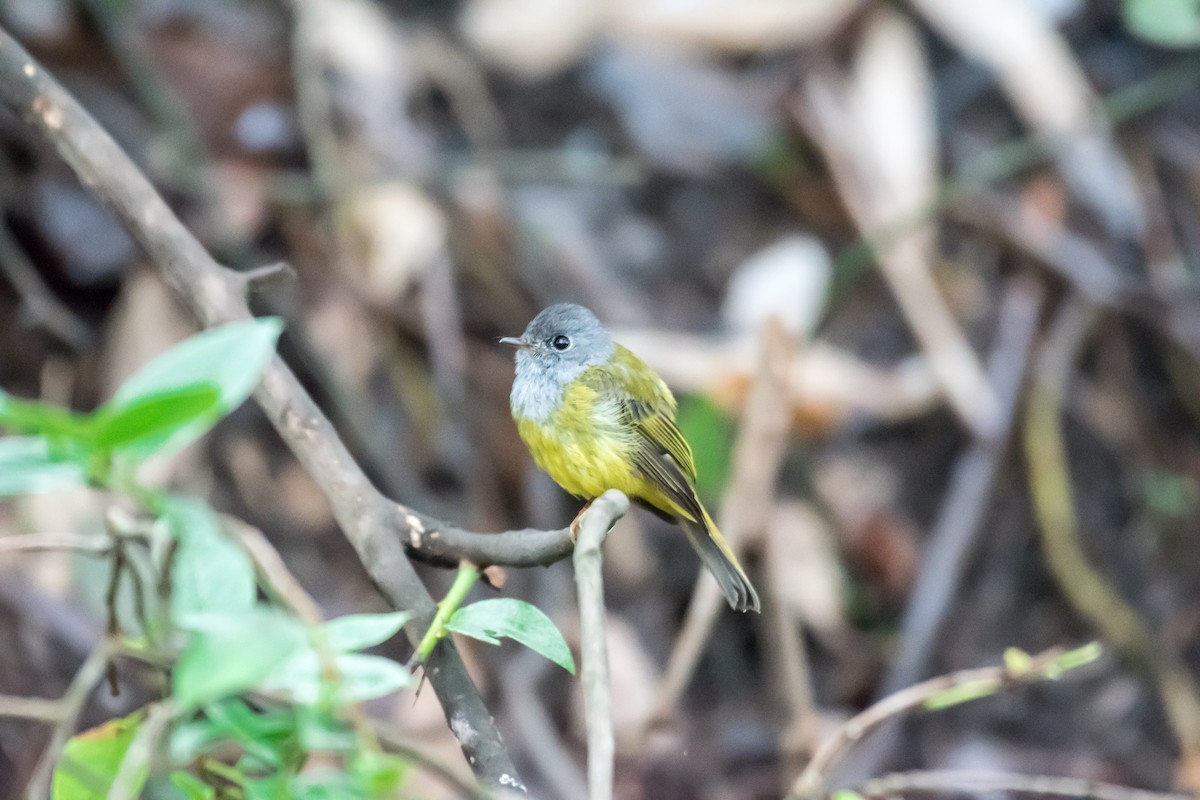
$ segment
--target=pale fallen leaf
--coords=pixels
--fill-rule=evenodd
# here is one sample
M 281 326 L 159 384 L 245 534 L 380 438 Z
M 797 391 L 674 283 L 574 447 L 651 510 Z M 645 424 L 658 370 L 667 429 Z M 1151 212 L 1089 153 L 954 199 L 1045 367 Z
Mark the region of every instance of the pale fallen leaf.
M 473 0 L 466 7 L 459 21 L 459 27 L 464 37 L 480 54 L 493 63 L 527 79 L 536 79 L 550 75 L 580 60 L 589 49 L 602 28 L 606 6 L 591 0 Z
M 891 366 L 876 366 L 828 343 L 819 341 L 801 347 L 793 359 L 789 377 L 789 400 L 795 429 L 825 435 L 852 422 L 905 420 L 926 412 L 941 400 L 941 388 L 925 358 L 916 355 Z M 705 394 L 732 414 L 740 411 L 748 393 L 757 352 L 754 336 L 707 338 L 677 332 L 642 329 L 614 329 L 614 337 L 653 367 L 677 392 Z
M 618 0 L 613 6 L 613 29 L 617 34 L 634 36 L 659 44 L 675 43 L 724 51 L 750 53 L 798 46 L 824 39 L 844 23 L 861 4 L 861 0 Z
M 362 281 L 359 287 L 373 303 L 388 307 L 398 304 L 410 287 L 445 255 L 447 225 L 443 212 L 421 189 L 409 183 L 391 182 L 353 191 L 339 206 L 337 215 L 353 255 L 347 261 L 346 269 L 351 271 Z
M 820 241 L 812 236 L 793 234 L 779 239 L 751 255 L 734 270 L 730 278 L 722 313 L 725 323 L 731 330 L 744 334 L 753 334 L 760 330 L 768 317 L 775 316 L 789 333 L 805 338 L 811 335 L 825 307 L 831 275 L 831 264 L 828 252 Z
M 1097 96 L 1065 39 L 1056 29 L 1049 9 L 1034 3 L 1005 0 L 978 0 L 966 4 L 958 0 L 914 0 L 913 7 L 967 56 L 991 67 L 1017 111 L 1035 131 L 1050 138 L 1057 146 L 1061 168 L 1077 195 L 1103 218 L 1110 230 L 1128 238 L 1139 239 L 1145 228 L 1144 211 L 1139 202 L 1141 196 L 1128 165 L 1113 142 Z

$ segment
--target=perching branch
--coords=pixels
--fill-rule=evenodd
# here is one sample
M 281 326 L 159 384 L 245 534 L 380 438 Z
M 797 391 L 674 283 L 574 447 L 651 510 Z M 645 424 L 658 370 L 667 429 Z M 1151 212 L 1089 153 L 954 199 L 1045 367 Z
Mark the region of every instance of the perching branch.
M 588 745 L 588 783 L 590 800 L 611 800 L 613 791 L 613 760 L 615 751 L 609 679 L 606 620 L 603 586 L 601 546 L 613 522 L 629 509 L 629 499 L 617 490 L 610 490 L 593 502 L 579 524 L 579 539 L 573 558 L 575 568 L 580 613 L 582 677 Z
M 143 174 L 101 126 L 6 32 L 0 29 L 0 98 L 53 146 L 77 175 L 118 217 L 155 264 L 166 283 L 206 327 L 250 318 L 244 277 L 219 265 L 179 220 Z M 415 646 L 434 615 L 435 606 L 405 554 L 404 543 L 459 539 L 457 530 L 394 503 L 379 493 L 353 458 L 326 417 L 283 361 L 277 357 L 267 368 L 255 396 L 260 406 L 327 497 L 338 523 L 377 586 L 394 607 L 414 612 L 406 633 Z M 492 785 L 521 785 L 494 723 L 452 643 L 447 643 L 431 655 L 428 674 L 451 727 L 477 776 Z M 505 535 L 499 544 L 514 542 L 518 563 L 548 563 L 566 554 L 565 532 L 551 532 L 542 537 L 522 533 Z M 502 548 L 498 553 L 457 553 L 455 562 L 466 556 L 480 563 L 509 563 Z

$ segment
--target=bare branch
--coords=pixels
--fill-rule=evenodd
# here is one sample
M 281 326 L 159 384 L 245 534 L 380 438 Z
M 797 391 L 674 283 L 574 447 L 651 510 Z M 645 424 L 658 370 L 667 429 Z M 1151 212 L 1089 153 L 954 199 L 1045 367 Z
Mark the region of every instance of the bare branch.
M 1067 668 L 1088 663 L 1098 656 L 1100 648 L 1094 643 L 1068 652 L 1056 648 L 1021 661 L 1014 659 L 1005 665 L 959 671 L 939 676 L 901 690 L 873 704 L 846 722 L 828 739 L 823 743 L 791 788 L 786 800 L 807 800 L 821 796 L 823 782 L 828 771 L 846 750 L 886 721 L 922 707 L 957 690 L 970 689 L 959 700 L 986 696 L 1007 689 L 1057 677 Z
M 579 526 L 579 540 L 573 557 L 576 573 L 581 626 L 582 676 L 588 744 L 588 783 L 590 800 L 611 800 L 613 791 L 613 760 L 615 751 L 610 692 L 605 605 L 603 587 L 601 546 L 614 521 L 629 509 L 629 499 L 617 490 L 610 490 L 594 501 L 582 517 Z
M 96 685 L 102 679 L 114 650 L 113 641 L 105 637 L 95 648 L 75 675 L 65 694 L 54 703 L 58 706 L 58 714 L 50 740 L 36 766 L 26 789 L 27 800 L 42 800 L 50 795 L 50 783 L 54 768 L 67 741 L 73 734 L 78 717 Z
M 858 789 L 862 795 L 890 797 L 907 795 L 919 792 L 941 792 L 957 795 L 980 796 L 995 793 L 1015 793 L 1086 800 L 1195 800 L 1192 794 L 1157 792 L 1078 778 L 999 772 L 980 772 L 961 770 L 929 770 L 889 774 L 866 782 Z
M 0 98 L 52 144 L 79 177 L 119 218 L 157 266 L 166 282 L 205 326 L 251 318 L 242 277 L 218 264 L 180 221 L 134 163 L 82 107 L 8 34 L 0 29 Z M 342 529 L 377 586 L 394 607 L 414 612 L 405 633 L 415 645 L 434 614 L 434 604 L 405 555 L 402 543 L 410 539 L 411 526 L 397 529 L 397 506 L 374 487 L 348 451 L 331 424 L 284 362 L 277 357 L 265 371 L 255 399 L 325 494 Z M 490 784 L 510 786 L 521 783 L 494 722 L 452 643 L 437 649 L 429 663 L 429 677 L 450 725 L 477 776 Z M 400 514 L 404 521 L 422 518 L 403 508 Z M 425 531 L 448 527 L 421 522 Z

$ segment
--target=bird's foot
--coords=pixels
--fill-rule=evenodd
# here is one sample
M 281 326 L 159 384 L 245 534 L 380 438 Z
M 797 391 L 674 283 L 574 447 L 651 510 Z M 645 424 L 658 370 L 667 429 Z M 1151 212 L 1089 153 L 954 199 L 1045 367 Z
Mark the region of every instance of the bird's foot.
M 570 524 L 569 529 L 570 537 L 573 543 L 577 542 L 579 533 L 579 526 L 583 517 L 593 502 L 589 500 L 580 510 Z

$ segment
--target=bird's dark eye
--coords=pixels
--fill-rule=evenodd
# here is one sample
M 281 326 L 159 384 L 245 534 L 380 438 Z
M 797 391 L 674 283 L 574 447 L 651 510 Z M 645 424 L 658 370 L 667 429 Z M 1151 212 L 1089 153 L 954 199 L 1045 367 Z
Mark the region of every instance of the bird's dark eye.
M 569 349 L 572 343 L 568 336 L 560 334 L 555 336 L 551 341 L 551 344 L 554 349 L 561 352 Z

